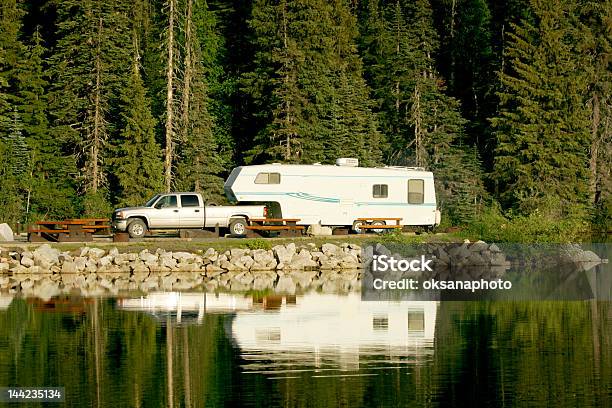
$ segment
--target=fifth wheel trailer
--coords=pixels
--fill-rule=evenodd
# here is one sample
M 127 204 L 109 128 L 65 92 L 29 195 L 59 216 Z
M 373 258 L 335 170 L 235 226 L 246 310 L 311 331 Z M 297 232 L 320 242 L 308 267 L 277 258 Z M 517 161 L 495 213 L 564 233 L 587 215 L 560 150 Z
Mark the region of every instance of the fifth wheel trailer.
M 358 218 L 401 218 L 401 226 L 434 226 L 440 224 L 440 213 L 437 208 L 433 173 L 420 168 L 400 167 L 382 167 L 376 168 L 358 167 L 357 159 L 338 159 L 335 165 L 319 165 L 268 164 L 236 167 L 231 173 L 224 186 L 227 197 L 232 201 L 243 203 L 266 203 L 270 214 L 276 218 L 300 218 L 299 225 L 348 226 L 358 230 Z

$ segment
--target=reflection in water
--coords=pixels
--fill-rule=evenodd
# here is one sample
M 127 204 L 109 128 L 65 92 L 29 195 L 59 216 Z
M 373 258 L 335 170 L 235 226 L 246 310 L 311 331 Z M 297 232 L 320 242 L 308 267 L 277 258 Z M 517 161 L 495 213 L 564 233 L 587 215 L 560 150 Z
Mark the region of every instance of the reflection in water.
M 286 372 L 283 365 L 299 363 L 317 368 L 335 366 L 334 362 L 339 362 L 342 369 L 359 370 L 361 356 L 384 357 L 378 361 L 391 361 L 402 363 L 433 353 L 437 302 L 363 302 L 359 293 L 352 293 L 342 297 L 328 294 L 312 293 L 297 297 L 295 304 L 284 303 L 277 311 L 255 310 L 237 313 L 232 323 L 231 334 L 245 360 L 254 363 L 243 366 L 247 370 L 262 370 L 261 360 L 269 361 L 270 373 Z
M 44 303 L 5 295 L 0 300 L 0 386 L 66 386 L 68 406 L 132 407 L 273 406 L 415 406 L 420 407 L 485 405 L 504 406 L 612 407 L 612 308 L 610 302 L 413 302 L 407 303 L 361 302 L 359 294 L 329 295 L 313 293 L 302 296 L 249 296 L 242 294 L 158 293 L 119 299 L 60 297 Z

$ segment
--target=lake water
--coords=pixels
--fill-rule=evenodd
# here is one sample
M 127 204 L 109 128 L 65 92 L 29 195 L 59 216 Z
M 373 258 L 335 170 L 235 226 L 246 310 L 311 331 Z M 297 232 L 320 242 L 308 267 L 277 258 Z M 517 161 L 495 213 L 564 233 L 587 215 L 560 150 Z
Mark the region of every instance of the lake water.
M 386 406 L 390 407 L 501 406 L 612 407 L 612 311 L 611 302 L 582 301 L 568 302 L 364 302 L 358 293 L 340 295 L 313 293 L 294 296 L 162 292 L 114 298 L 61 297 L 47 302 L 3 295 L 0 310 L 0 386 L 62 386 L 66 392 L 65 406 L 121 407 L 199 407 L 232 406 L 277 407 Z

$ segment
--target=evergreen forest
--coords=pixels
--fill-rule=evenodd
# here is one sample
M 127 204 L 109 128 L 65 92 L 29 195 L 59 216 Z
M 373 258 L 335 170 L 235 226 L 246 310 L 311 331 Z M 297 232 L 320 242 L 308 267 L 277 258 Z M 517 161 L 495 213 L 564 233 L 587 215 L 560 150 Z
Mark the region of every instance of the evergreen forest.
M 143 204 L 153 194 L 164 191 L 200 191 L 210 202 L 223 203 L 223 182 L 234 166 L 272 162 L 333 164 L 338 157 L 358 157 L 361 166 L 419 166 L 434 171 L 444 226 L 488 225 L 497 230 L 513 223 L 562 235 L 612 229 L 612 176 L 612 0 L 67 0 L 0 0 L 0 221 L 13 225 L 41 219 L 110 215 L 114 207 Z

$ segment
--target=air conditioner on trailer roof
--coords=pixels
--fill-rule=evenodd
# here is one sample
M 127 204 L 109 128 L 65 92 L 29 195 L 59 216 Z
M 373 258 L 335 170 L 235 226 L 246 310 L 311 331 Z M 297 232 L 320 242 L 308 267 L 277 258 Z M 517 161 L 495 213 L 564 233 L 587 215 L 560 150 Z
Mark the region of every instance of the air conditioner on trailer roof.
M 359 163 L 358 159 L 356 158 L 338 158 L 336 161 L 336 165 L 339 166 L 358 167 Z

